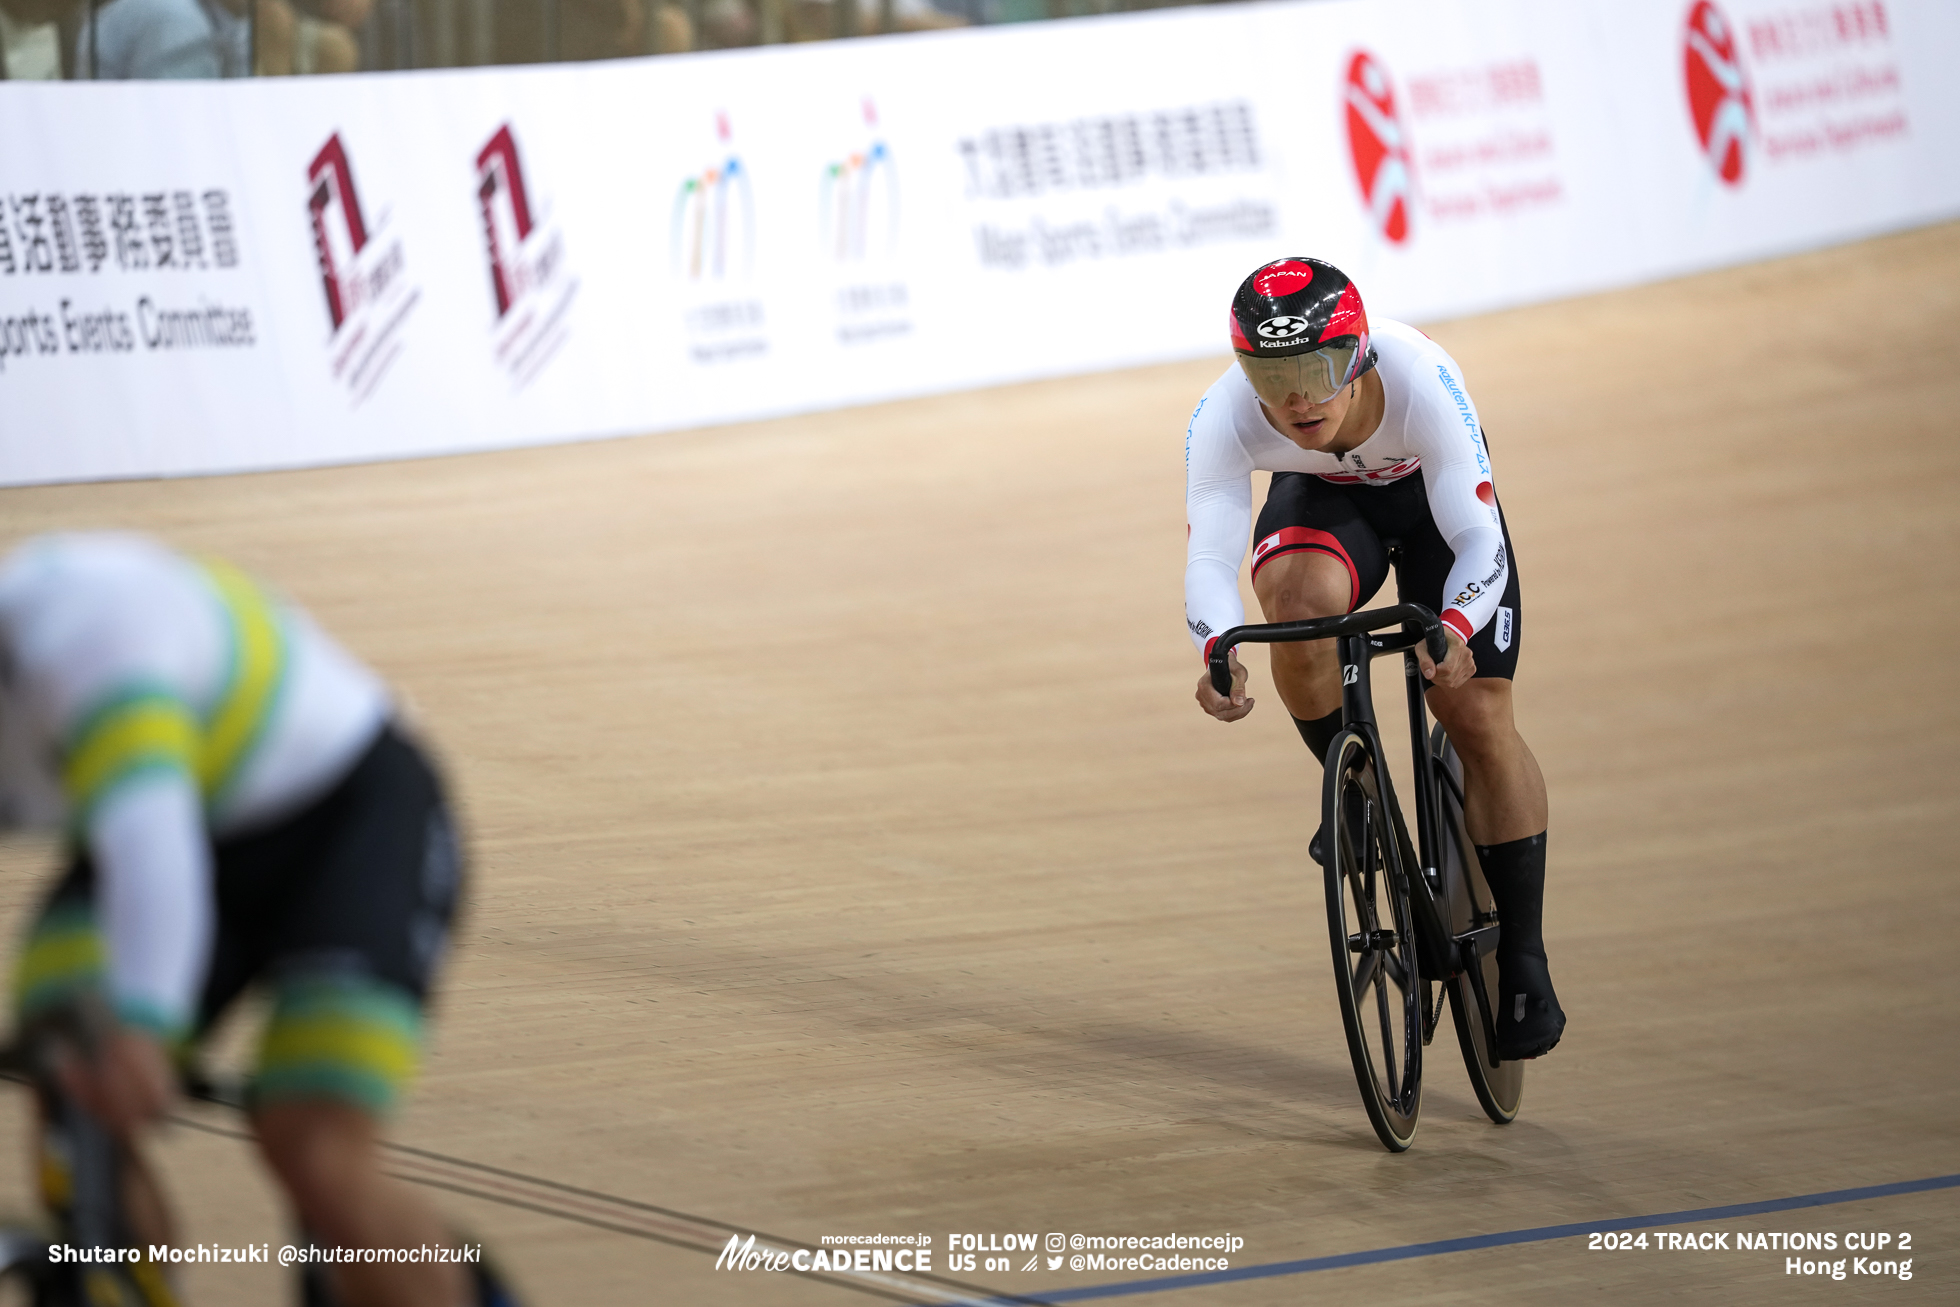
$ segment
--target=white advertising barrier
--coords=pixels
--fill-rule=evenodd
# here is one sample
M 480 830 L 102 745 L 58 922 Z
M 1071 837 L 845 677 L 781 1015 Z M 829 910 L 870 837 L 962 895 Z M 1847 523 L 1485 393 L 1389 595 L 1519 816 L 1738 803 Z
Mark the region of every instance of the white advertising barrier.
M 1329 257 L 1357 278 L 1375 313 L 1419 320 L 1603 288 L 1931 222 L 1960 212 L 1960 10 L 1948 0 L 1649 0 L 1583 7 L 1558 0 L 1356 0 L 1221 7 L 833 44 L 561 67 L 190 84 L 0 84 L 0 483 L 220 472 L 417 455 L 675 428 L 1225 351 L 1227 297 L 1257 263 L 1291 252 Z

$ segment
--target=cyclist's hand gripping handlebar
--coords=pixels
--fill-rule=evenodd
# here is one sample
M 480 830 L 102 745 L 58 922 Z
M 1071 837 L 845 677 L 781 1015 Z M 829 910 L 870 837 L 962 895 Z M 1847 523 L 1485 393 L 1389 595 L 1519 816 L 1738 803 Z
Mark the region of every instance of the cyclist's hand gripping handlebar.
M 1214 642 L 1207 663 L 1211 686 L 1223 697 L 1231 694 L 1230 654 L 1239 643 L 1286 643 L 1332 638 L 1363 633 L 1395 625 L 1404 627 L 1404 639 L 1378 642 L 1376 651 L 1385 652 L 1413 647 L 1418 641 L 1425 643 L 1432 660 L 1439 665 L 1448 657 L 1448 644 L 1443 625 L 1432 610 L 1421 604 L 1408 603 L 1334 617 L 1292 622 L 1239 626 L 1226 631 Z

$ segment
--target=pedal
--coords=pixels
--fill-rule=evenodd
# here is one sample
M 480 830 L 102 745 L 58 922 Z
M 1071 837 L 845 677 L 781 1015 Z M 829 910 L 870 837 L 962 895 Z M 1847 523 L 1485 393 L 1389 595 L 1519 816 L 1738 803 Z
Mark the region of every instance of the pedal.
M 1460 971 L 1479 970 L 1481 959 L 1494 955 L 1500 938 L 1500 928 L 1494 924 L 1475 928 L 1455 937 L 1457 962 Z
M 1350 952 L 1357 953 L 1372 951 L 1387 951 L 1396 948 L 1400 940 L 1397 932 L 1390 930 L 1377 930 L 1370 932 L 1364 932 L 1353 934 L 1348 937 L 1348 945 Z

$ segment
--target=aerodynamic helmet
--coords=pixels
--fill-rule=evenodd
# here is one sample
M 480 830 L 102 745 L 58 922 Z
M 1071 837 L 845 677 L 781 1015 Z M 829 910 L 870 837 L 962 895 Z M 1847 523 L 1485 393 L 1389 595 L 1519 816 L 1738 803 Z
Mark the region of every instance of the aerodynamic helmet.
M 1284 407 L 1290 395 L 1300 394 L 1313 404 L 1324 403 L 1376 365 L 1366 313 L 1358 290 L 1342 271 L 1321 260 L 1291 256 L 1264 265 L 1244 280 L 1233 297 L 1230 314 L 1231 339 L 1239 362 L 1261 399 L 1274 408 Z

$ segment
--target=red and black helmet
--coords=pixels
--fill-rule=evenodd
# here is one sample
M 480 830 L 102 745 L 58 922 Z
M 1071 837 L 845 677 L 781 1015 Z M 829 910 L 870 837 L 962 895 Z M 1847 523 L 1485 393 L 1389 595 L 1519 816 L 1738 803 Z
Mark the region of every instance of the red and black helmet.
M 1359 292 L 1347 276 L 1332 265 L 1313 258 L 1289 257 L 1266 264 L 1246 278 L 1233 297 L 1230 315 L 1231 339 L 1242 367 L 1264 402 L 1282 408 L 1292 394 L 1304 395 L 1311 404 L 1324 403 L 1376 364 L 1366 313 Z

